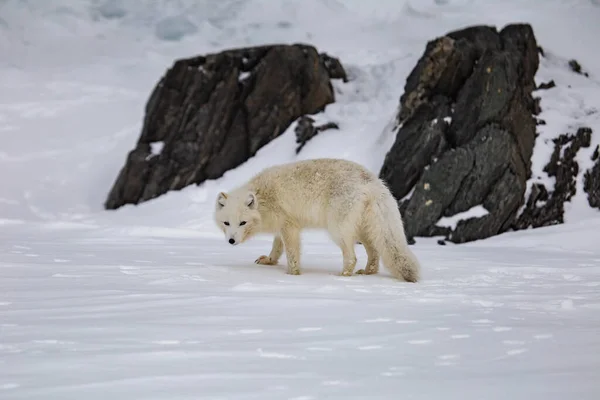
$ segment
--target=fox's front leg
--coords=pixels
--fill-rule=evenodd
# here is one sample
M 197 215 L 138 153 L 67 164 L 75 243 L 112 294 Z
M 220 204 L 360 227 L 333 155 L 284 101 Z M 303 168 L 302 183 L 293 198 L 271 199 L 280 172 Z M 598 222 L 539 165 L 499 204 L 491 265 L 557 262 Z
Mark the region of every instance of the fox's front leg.
M 276 265 L 281 256 L 283 252 L 283 242 L 280 236 L 276 235 L 274 238 L 271 251 L 269 255 L 270 256 L 262 255 L 254 262 L 262 265 Z
M 282 229 L 281 234 L 282 240 L 285 248 L 287 261 L 287 273 L 293 275 L 301 275 L 300 266 L 300 231 L 297 227 L 291 226 L 287 226 Z

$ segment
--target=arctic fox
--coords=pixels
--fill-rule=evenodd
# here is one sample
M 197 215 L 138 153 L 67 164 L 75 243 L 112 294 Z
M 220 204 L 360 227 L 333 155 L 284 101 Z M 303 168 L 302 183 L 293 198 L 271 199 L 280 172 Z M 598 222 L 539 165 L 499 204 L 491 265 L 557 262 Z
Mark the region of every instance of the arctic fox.
M 254 262 L 266 265 L 276 265 L 285 248 L 287 263 L 287 274 L 300 275 L 300 233 L 302 229 L 325 229 L 333 241 L 340 247 L 343 257 L 342 276 L 353 276 L 357 260 L 354 249 L 355 243 L 359 242 L 365 247 L 368 257 L 366 267 L 355 273 L 360 274 L 378 274 L 380 256 L 395 278 L 416 283 L 421 275 L 419 262 L 408 246 L 401 216 L 395 199 L 382 180 L 359 164 L 341 159 L 324 158 L 301 161 L 269 167 L 254 176 L 245 184 L 228 193 L 218 193 L 214 214 L 215 222 L 224 233 L 229 243 L 235 245 L 244 242 L 255 234 L 264 233 L 274 234 L 274 238 L 270 254 L 261 256 Z

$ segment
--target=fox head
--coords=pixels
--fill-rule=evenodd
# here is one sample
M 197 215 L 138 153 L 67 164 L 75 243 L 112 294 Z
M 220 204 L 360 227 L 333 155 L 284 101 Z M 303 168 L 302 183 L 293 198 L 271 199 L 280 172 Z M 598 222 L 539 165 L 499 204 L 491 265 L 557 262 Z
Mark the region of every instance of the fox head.
M 261 222 L 261 216 L 258 210 L 258 200 L 256 194 L 252 192 L 229 194 L 222 192 L 218 194 L 214 214 L 216 224 L 223 232 L 226 238 L 231 245 L 236 245 L 245 241 L 252 236 L 259 230 Z

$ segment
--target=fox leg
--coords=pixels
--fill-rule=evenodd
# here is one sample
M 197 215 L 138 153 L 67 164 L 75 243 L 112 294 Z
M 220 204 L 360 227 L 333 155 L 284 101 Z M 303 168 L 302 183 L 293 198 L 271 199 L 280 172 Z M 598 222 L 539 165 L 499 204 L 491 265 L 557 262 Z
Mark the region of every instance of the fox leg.
M 283 252 L 283 242 L 280 235 L 276 235 L 274 238 L 271 251 L 269 255 L 270 256 L 262 255 L 255 261 L 255 263 L 265 265 L 276 265 Z
M 285 249 L 287 261 L 287 273 L 291 275 L 301 275 L 300 266 L 300 231 L 298 228 L 291 226 L 285 226 L 281 232 L 281 236 Z
M 342 251 L 343 259 L 343 269 L 341 275 L 344 276 L 352 276 L 357 262 L 357 260 L 354 249 L 354 241 L 342 240 L 339 245 Z
M 357 271 L 356 274 L 363 274 L 368 275 L 373 274 L 377 274 L 379 270 L 379 255 L 377 251 L 371 243 L 371 242 L 367 240 L 363 240 L 362 243 L 365 248 L 368 258 L 367 263 L 365 268 Z

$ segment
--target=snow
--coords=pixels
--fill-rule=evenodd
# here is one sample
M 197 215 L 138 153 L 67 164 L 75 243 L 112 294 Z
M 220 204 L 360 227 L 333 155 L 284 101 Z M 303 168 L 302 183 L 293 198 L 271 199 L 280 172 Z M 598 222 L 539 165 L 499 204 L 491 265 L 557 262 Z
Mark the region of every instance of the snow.
M 243 81 L 247 79 L 251 74 L 250 72 L 241 72 L 238 77 L 238 81 L 242 82 Z
M 164 147 L 164 142 L 162 141 L 156 141 L 158 142 L 154 142 L 150 143 L 150 148 L 151 152 L 149 156 L 147 157 L 152 157 L 160 155 Z
M 554 79 L 558 87 L 540 92 L 543 120 L 534 152 L 531 181 L 549 182 L 542 169 L 554 137 L 586 125 L 600 132 L 599 58 L 594 50 L 600 33 L 600 8 L 596 1 L 382 0 L 377 2 L 318 0 L 135 1 L 97 0 L 5 0 L 0 6 L 0 283 L 0 398 L 5 399 L 331 399 L 352 398 L 385 399 L 598 399 L 600 391 L 597 381 L 600 319 L 600 213 L 588 207 L 582 189 L 582 173 L 600 137 L 594 132 L 592 146 L 580 152 L 577 194 L 568 206 L 565 225 L 510 233 L 469 244 L 438 246 L 435 239 L 418 239 L 413 248 L 423 265 L 423 281 L 414 285 L 393 280 L 383 267 L 379 276 L 340 277 L 341 253 L 322 233 L 307 232 L 303 237 L 303 276 L 291 277 L 284 273 L 285 256 L 279 266 L 257 266 L 253 261 L 270 250 L 270 239 L 262 237 L 235 248 L 228 245 L 210 218 L 216 194 L 238 184 L 263 167 L 294 160 L 334 155 L 358 161 L 377 173 L 394 138 L 394 116 L 406 77 L 424 50 L 427 39 L 470 24 L 530 22 L 547 57 L 541 60 L 538 83 Z M 337 102 L 313 118 L 319 122 L 336 122 L 341 129 L 321 132 L 296 155 L 294 124 L 249 161 L 214 181 L 168 194 L 138 206 L 126 206 L 116 211 L 104 211 L 101 205 L 140 133 L 144 107 L 152 88 L 174 59 L 235 47 L 277 42 L 306 42 L 342 60 L 351 82 L 334 82 Z M 591 78 L 571 73 L 567 63 L 577 58 Z M 357 246 L 359 265 L 367 261 L 363 247 Z M 163 147 L 155 142 L 152 153 L 159 154 Z
M 472 218 L 480 218 L 490 213 L 483 205 L 478 205 L 474 206 L 467 210 L 448 217 L 442 217 L 436 224 L 437 226 L 450 228 L 453 230 L 455 229 L 459 221 L 464 220 L 468 220 Z

